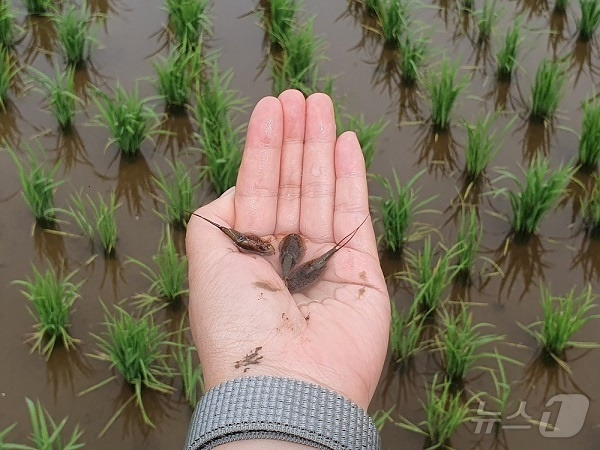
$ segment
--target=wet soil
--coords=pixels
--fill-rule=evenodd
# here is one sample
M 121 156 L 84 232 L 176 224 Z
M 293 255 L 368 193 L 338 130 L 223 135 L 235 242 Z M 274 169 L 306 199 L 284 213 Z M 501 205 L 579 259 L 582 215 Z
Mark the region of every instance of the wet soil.
M 113 145 L 106 148 L 107 130 L 90 125 L 95 112 L 85 92 L 88 81 L 104 90 L 119 82 L 130 90 L 138 78 L 142 95 L 154 95 L 152 61 L 156 54 L 166 55 L 165 14 L 159 1 L 88 0 L 88 8 L 107 17 L 98 22 L 97 36 L 102 46 L 93 52 L 91 65 L 77 73 L 77 92 L 88 104 L 77 116 L 75 131 L 63 136 L 44 107 L 43 98 L 20 81 L 11 91 L 6 113 L 0 113 L 0 135 L 21 153 L 35 136 L 65 183 L 57 189 L 56 204 L 65 205 L 70 193 L 80 190 L 94 195 L 115 190 L 122 204 L 118 211 L 119 241 L 114 259 L 90 258 L 97 251 L 86 239 L 63 236 L 36 227 L 19 193 L 18 177 L 8 154 L 0 151 L 0 285 L 3 289 L 0 318 L 3 339 L 0 348 L 0 427 L 18 422 L 11 440 L 24 441 L 30 428 L 23 397 L 39 398 L 56 419 L 69 415 L 68 430 L 77 421 L 84 430 L 87 448 L 161 449 L 182 447 L 191 411 L 181 396 L 144 393 L 144 402 L 156 429 L 144 425 L 135 406 L 129 407 L 101 440 L 95 436 L 131 392 L 120 380 L 79 398 L 76 394 L 112 375 L 106 364 L 87 357 L 96 348 L 88 332 L 101 333 L 102 312 L 98 299 L 111 304 L 148 289 L 136 266 L 124 264 L 129 256 L 148 262 L 158 246 L 163 225 L 153 211 L 157 206 L 151 179 L 157 168 L 168 171 L 167 159 L 179 158 L 193 166 L 199 158 L 188 151 L 195 126 L 188 116 L 167 117 L 162 126 L 175 134 L 144 143 L 141 155 L 133 160 L 121 157 Z M 316 14 L 315 31 L 326 39 L 328 60 L 323 65 L 322 74 L 336 75 L 335 92 L 351 114 L 363 113 L 370 122 L 384 116 L 390 123 L 381 138 L 371 171 L 389 177 L 393 166 L 404 181 L 425 167 L 426 173 L 419 182 L 422 198 L 437 195 L 432 205 L 444 213 L 420 217 L 437 228 L 446 242 L 454 242 L 460 207 L 457 203 L 464 186 L 461 174 L 466 137 L 458 119 L 472 120 L 491 111 L 503 110 L 500 127 L 517 116 L 494 163 L 517 173 L 537 152 L 546 155 L 554 166 L 574 158 L 582 116 L 581 102 L 597 87 L 599 63 L 597 40 L 585 45 L 576 41 L 575 20 L 579 13 L 573 1 L 565 17 L 552 12 L 553 5 L 543 0 L 498 2 L 502 15 L 490 44 L 479 45 L 473 17 L 458 10 L 455 1 L 433 1 L 413 15 L 429 27 L 435 51 L 430 60 L 439 60 L 443 53 L 462 62 L 461 73 L 471 81 L 456 107 L 454 124 L 448 133 L 437 136 L 430 131 L 428 106 L 418 89 L 400 84 L 394 57 L 366 27 L 372 21 L 343 1 L 304 1 L 307 17 Z M 527 400 L 526 412 L 538 421 L 543 411 L 558 412 L 545 404 L 556 393 L 582 393 L 591 400 L 583 430 L 569 440 L 544 438 L 535 425 L 525 430 L 507 430 L 497 435 L 475 433 L 475 423 L 462 427 L 451 443 L 456 449 L 501 448 L 593 449 L 600 438 L 600 410 L 597 400 L 599 364 L 598 351 L 567 351 L 571 374 L 540 359 L 535 342 L 516 323 L 531 324 L 539 315 L 539 284 L 546 283 L 558 294 L 589 283 L 599 293 L 600 271 L 600 241 L 587 236 L 579 216 L 580 185 L 573 183 L 571 193 L 541 225 L 538 235 L 525 244 L 504 245 L 510 227 L 500 216 L 510 213 L 507 200 L 492 195 L 472 196 L 485 230 L 480 254 L 498 263 L 505 277 L 476 277 L 468 287 L 453 286 L 448 295 L 473 303 L 475 320 L 492 323 L 509 344 L 501 345 L 502 352 L 525 363 L 524 368 L 507 365 L 507 373 L 514 386 L 509 414 L 516 411 L 520 400 Z M 32 264 L 42 268 L 48 264 L 68 270 L 80 269 L 76 279 L 86 279 L 72 317 L 72 334 L 83 341 L 75 353 L 56 348 L 48 363 L 22 342 L 32 325 L 23 298 L 11 281 L 29 276 Z M 264 36 L 255 15 L 245 15 L 256 6 L 252 1 L 220 0 L 214 4 L 214 33 L 206 45 L 221 52 L 220 67 L 234 70 L 233 87 L 244 93 L 250 106 L 272 91 L 268 70 L 262 71 L 265 59 Z M 395 408 L 393 412 L 417 423 L 424 418 L 418 401 L 441 363 L 438 355 L 422 354 L 401 372 L 388 360 L 370 410 Z M 566 93 L 556 119 L 546 126 L 528 122 L 526 114 L 531 81 L 541 57 L 571 55 Z M 52 61 L 61 62 L 55 44 L 56 35 L 48 19 L 27 17 L 21 12 L 17 18 L 27 32 L 16 48 L 20 62 L 53 74 Z M 510 84 L 495 81 L 494 56 L 514 15 L 525 16 L 524 40 L 519 58 L 520 69 Z M 383 431 L 384 449 L 422 449 L 425 438 L 388 424 Z M 493 390 L 490 377 L 474 370 L 466 385 L 474 392 Z M 413 300 L 409 289 L 390 280 L 390 294 L 400 308 Z M 390 276 L 402 267 L 402 257 L 381 253 L 385 274 Z M 581 341 L 600 341 L 600 328 L 591 324 L 575 338 Z M 496 176 L 493 172 L 475 191 L 486 194 L 509 184 L 489 182 Z M 176 325 L 184 308 L 161 312 Z M 372 195 L 384 194 L 378 184 L 371 185 Z M 589 184 L 590 176 L 583 174 L 577 178 L 584 185 Z M 183 252 L 183 232 L 175 236 Z M 63 231 L 74 232 L 70 225 L 58 225 Z M 207 190 L 205 200 L 214 196 Z

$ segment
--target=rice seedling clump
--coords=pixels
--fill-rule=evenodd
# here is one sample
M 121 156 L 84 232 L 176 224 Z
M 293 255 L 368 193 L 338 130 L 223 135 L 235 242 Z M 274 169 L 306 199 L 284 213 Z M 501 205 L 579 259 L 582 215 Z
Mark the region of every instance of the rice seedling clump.
M 423 170 L 414 176 L 405 186 L 402 186 L 396 173 L 393 173 L 394 179 L 393 183 L 386 178 L 380 177 L 379 179 L 387 193 L 388 197 L 381 203 L 383 225 L 384 229 L 383 240 L 386 248 L 392 251 L 400 251 L 411 237 L 413 230 L 415 216 L 426 211 L 422 210 L 425 205 L 433 200 L 433 196 L 420 202 L 417 197 L 417 191 L 413 188 L 416 182 L 423 173 Z M 418 230 L 416 234 L 421 235 L 423 230 Z
M 541 319 L 523 328 L 536 339 L 546 352 L 558 361 L 563 355 L 566 349 L 570 347 L 581 348 L 591 348 L 600 346 L 595 342 L 580 342 L 572 340 L 573 335 L 582 329 L 589 321 L 600 318 L 598 314 L 590 314 L 596 303 L 597 296 L 593 292 L 589 284 L 580 294 L 575 294 L 575 288 L 571 289 L 566 295 L 558 296 L 553 295 L 548 288 L 541 286 L 541 297 L 542 315 Z
M 68 69 L 61 73 L 58 69 L 54 79 L 32 67 L 28 70 L 30 70 L 34 78 L 41 87 L 40 91 L 47 96 L 47 101 L 50 108 L 57 120 L 61 129 L 66 130 L 71 128 L 76 111 L 76 105 L 82 101 L 75 95 L 74 82 L 74 69 Z
M 570 166 L 562 167 L 553 172 L 550 171 L 549 161 L 538 155 L 531 163 L 525 175 L 525 183 L 520 182 L 511 172 L 499 171 L 503 175 L 499 178 L 507 178 L 511 180 L 517 185 L 518 191 L 510 191 L 506 189 L 497 190 L 497 194 L 506 195 L 509 199 L 512 211 L 512 216 L 510 220 L 513 230 L 517 235 L 525 237 L 535 233 L 541 220 L 554 208 L 558 201 L 565 193 L 566 187 L 573 174 L 573 170 Z
M 438 374 L 436 374 L 433 379 L 431 386 L 426 389 L 426 402 L 420 401 L 426 416 L 425 419 L 417 424 L 414 424 L 401 416 L 402 421 L 396 425 L 408 430 L 422 435 L 428 438 L 427 448 L 440 448 L 444 447 L 460 426 L 465 423 L 471 421 L 471 412 L 470 405 L 477 397 L 473 396 L 465 402 L 462 401 L 460 393 L 453 393 L 451 383 L 438 381 Z
M 93 241 L 96 235 L 100 236 L 100 241 L 106 257 L 114 253 L 117 240 L 116 210 L 119 206 L 116 201 L 115 193 L 111 192 L 108 202 L 107 203 L 99 193 L 97 204 L 88 194 L 84 198 L 81 192 L 71 196 L 69 209 L 63 211 L 73 218 L 76 224 L 83 234 Z M 91 217 L 88 212 L 91 211 Z
M 36 220 L 44 224 L 54 223 L 56 210 L 53 197 L 55 190 L 63 181 L 54 181 L 54 177 L 58 168 L 57 164 L 49 171 L 39 162 L 33 150 L 27 146 L 27 151 L 28 167 L 24 167 L 21 157 L 17 156 L 12 149 L 8 150 L 17 168 L 17 171 L 21 185 L 21 192 L 26 204 L 29 206 Z
M 30 15 L 42 15 L 52 10 L 53 6 L 52 0 L 22 0 L 27 10 Z
M 532 102 L 531 109 L 531 119 L 539 121 L 547 120 L 552 117 L 558 108 L 559 103 L 563 95 L 563 87 L 566 80 L 566 69 L 564 61 L 554 61 L 547 59 L 543 59 L 536 72 L 535 81 L 531 89 Z
M 557 12 L 562 14 L 563 13 L 566 11 L 569 1 L 567 0 L 555 0 L 554 9 Z
M 514 23 L 512 28 L 509 29 L 506 34 L 504 45 L 496 55 L 497 65 L 497 76 L 502 81 L 509 81 L 511 78 L 517 64 L 517 54 L 519 45 L 521 41 L 520 32 L 521 26 L 521 22 L 518 18 Z
M 90 54 L 92 44 L 95 40 L 88 30 L 89 19 L 88 19 L 85 6 L 80 7 L 70 6 L 64 13 L 55 15 L 53 19 L 56 25 L 57 33 L 58 37 L 66 62 L 73 67 L 80 67 L 84 65 Z
M 147 306 L 161 299 L 170 302 L 176 301 L 182 295 L 188 292 L 184 287 L 187 270 L 187 261 L 185 257 L 179 255 L 176 248 L 168 227 L 161 243 L 157 254 L 152 257 L 157 270 L 153 270 L 147 265 L 138 260 L 132 258 L 128 261 L 135 264 L 143 269 L 143 274 L 151 283 L 147 294 L 140 294 L 138 304 L 141 306 Z
M 11 2 L 4 1 L 0 3 L 0 47 L 9 48 L 13 46 L 15 37 L 15 25 L 14 21 L 16 16 L 12 9 Z
M 7 444 L 1 448 L 8 450 L 37 450 L 41 449 L 48 450 L 76 450 L 84 447 L 84 443 L 80 441 L 83 433 L 78 424 L 76 424 L 69 438 L 65 439 L 63 436 L 67 420 L 67 416 L 58 423 L 52 418 L 48 411 L 44 408 L 39 400 L 35 402 L 26 397 L 26 402 L 32 426 L 32 432 L 30 436 L 30 440 L 33 444 L 33 446 L 17 444 Z
M 241 163 L 241 154 L 239 150 L 241 139 L 240 134 L 241 128 L 234 126 L 232 117 L 234 113 L 243 111 L 243 101 L 239 96 L 237 92 L 229 88 L 233 74 L 231 70 L 220 76 L 217 64 L 214 60 L 210 65 L 211 76 L 201 86 L 196 101 L 195 115 L 199 126 L 199 139 L 202 153 L 205 158 L 205 165 L 203 169 L 217 194 L 220 195 L 236 183 L 239 167 Z
M 324 41 L 314 36 L 314 21 L 310 20 L 301 26 L 296 26 L 283 43 L 281 61 L 274 61 L 272 70 L 274 94 L 278 95 L 286 89 L 298 89 L 307 96 L 316 91 L 319 75 L 319 65 L 324 58 L 323 53 Z
M 56 343 L 62 343 L 66 349 L 73 347 L 77 340 L 71 337 L 68 330 L 70 323 L 70 315 L 73 304 L 79 296 L 78 291 L 83 282 L 74 285 L 71 281 L 76 272 L 72 272 L 62 278 L 52 267 L 43 274 L 33 266 L 33 279 L 21 280 L 16 280 L 12 283 L 23 287 L 22 294 L 31 302 L 32 307 L 27 306 L 28 312 L 36 322 L 35 327 L 36 331 L 32 334 L 31 339 L 33 343 L 32 351 L 38 350 L 41 354 L 49 357 Z
M 397 274 L 397 277 L 407 282 L 412 286 L 415 293 L 414 298 L 415 307 L 419 307 L 424 313 L 429 314 L 433 313 L 437 306 L 443 299 L 444 292 L 456 274 L 456 267 L 450 263 L 456 257 L 457 253 L 456 246 L 449 249 L 441 249 L 441 254 L 436 258 L 436 251 L 432 246 L 430 237 L 425 238 L 423 250 L 415 253 L 411 253 L 407 256 L 407 260 L 409 268 L 407 272 Z
M 587 198 L 582 201 L 582 207 L 581 209 L 583 218 L 589 230 L 595 235 L 600 231 L 600 176 L 596 175 L 594 177 L 594 183 L 590 193 L 589 193 Z
M 198 392 L 202 395 L 205 391 L 202 373 L 202 369 L 200 365 L 196 363 L 193 355 L 197 354 L 196 349 L 193 345 L 185 345 L 183 339 L 185 329 L 184 326 L 185 315 L 181 321 L 178 333 L 177 344 L 174 349 L 173 356 L 182 379 L 183 389 L 183 393 L 191 408 L 195 408 L 198 401 Z
M 0 110 L 5 111 L 5 103 L 7 99 L 9 90 L 15 77 L 19 71 L 16 61 L 13 61 L 7 48 L 0 45 Z
M 270 41 L 272 44 L 276 44 L 283 48 L 288 40 L 292 32 L 299 6 L 299 2 L 295 0 L 271 0 L 268 4 L 268 9 L 264 9 L 262 19 Z
M 401 364 L 406 362 L 424 348 L 425 344 L 422 340 L 423 332 L 425 328 L 425 316 L 417 312 L 415 308 L 410 308 L 406 311 L 399 312 L 392 301 L 391 315 L 390 338 L 390 344 L 396 363 Z
M 445 311 L 442 316 L 443 331 L 437 341 L 437 349 L 441 352 L 447 379 L 451 383 L 461 383 L 465 378 L 468 372 L 481 358 L 494 356 L 493 353 L 479 352 L 484 346 L 502 339 L 501 337 L 493 334 L 485 335 L 480 333 L 481 328 L 492 327 L 491 323 L 482 323 L 474 324 L 472 316 L 465 307 L 461 306 L 460 311 L 455 316 Z
M 596 167 L 600 161 L 600 100 L 589 100 L 584 105 L 584 114 L 581 134 L 579 139 L 578 156 L 579 162 L 585 169 L 592 169 Z
M 170 183 L 164 174 L 158 169 L 155 182 L 164 195 L 161 200 L 164 205 L 164 213 L 159 213 L 159 215 L 165 222 L 179 226 L 186 227 L 192 212 L 195 207 L 198 188 L 198 184 L 193 184 L 189 173 L 186 167 L 180 160 L 173 165 L 169 163 L 173 173 Z
M 137 318 L 118 306 L 114 307 L 116 311 L 113 315 L 107 310 L 106 306 L 102 304 L 105 314 L 104 320 L 105 330 L 103 336 L 93 334 L 98 346 L 98 352 L 90 356 L 96 359 L 110 363 L 112 367 L 116 368 L 126 382 L 134 388 L 134 393 L 116 412 L 103 429 L 100 434 L 104 434 L 128 404 L 133 400 L 141 411 L 144 422 L 150 426 L 154 427 L 144 408 L 142 396 L 142 387 L 167 394 L 173 393 L 173 387 L 165 383 L 162 379 L 173 377 L 173 373 L 167 362 L 169 355 L 164 349 L 171 344 L 169 340 L 169 334 L 162 330 L 161 324 L 155 324 L 151 311 Z M 114 380 L 117 376 L 112 376 L 106 380 L 80 393 L 80 395 L 90 392 Z
M 366 122 L 363 115 L 358 116 L 348 115 L 348 124 L 339 128 L 338 130 L 340 134 L 346 130 L 355 132 L 364 156 L 366 168 L 369 168 L 375 155 L 377 145 L 377 141 L 383 131 L 387 127 L 387 122 L 382 119 L 370 124 Z
M 428 48 L 428 41 L 421 37 L 422 38 L 413 39 L 409 33 L 406 33 L 405 37 L 400 43 L 400 55 L 401 53 L 400 65 L 402 81 L 408 85 L 416 83 L 420 76 L 420 69 L 427 54 Z
M 496 4 L 494 0 L 484 0 L 482 9 L 476 13 L 476 17 L 479 34 L 479 41 L 485 41 L 489 40 L 492 34 L 493 28 L 498 18 L 498 14 L 496 10 Z
M 398 48 L 400 45 L 401 39 L 407 28 L 408 18 L 408 14 L 407 5 L 404 0 L 386 0 L 381 2 L 377 7 L 377 14 L 385 43 L 389 48 Z
M 599 0 L 579 0 L 581 15 L 580 19 L 577 22 L 577 27 L 579 34 L 579 39 L 586 41 L 591 40 L 600 23 L 600 4 Z
M 129 94 L 118 83 L 112 98 L 96 89 L 94 92 L 93 99 L 99 111 L 99 115 L 96 119 L 99 124 L 107 128 L 111 134 L 111 138 L 107 146 L 113 143 L 127 156 L 132 156 L 137 154 L 143 141 L 150 138 L 156 133 L 155 128 L 159 123 L 159 115 L 149 106 L 150 98 L 140 99 L 137 83 L 133 93 Z
M 478 219 L 475 208 L 471 207 L 468 212 L 464 211 L 461 216 L 461 220 L 457 240 L 457 275 L 465 279 L 469 278 L 473 269 L 483 234 L 483 229 Z
M 495 133 L 491 131 L 495 121 L 494 117 L 489 115 L 484 118 L 479 117 L 475 123 L 471 124 L 465 124 L 467 135 L 467 144 L 465 150 L 465 174 L 468 180 L 474 181 L 480 178 L 489 164 L 500 149 L 502 144 L 501 139 L 496 138 Z
M 458 64 L 452 64 L 449 60 L 444 59 L 441 64 L 440 71 L 430 73 L 426 80 L 426 88 L 428 92 L 431 111 L 431 119 L 435 129 L 441 131 L 446 130 L 449 126 L 451 117 L 451 113 L 458 96 L 467 85 L 466 79 L 457 81 Z
M 178 43 L 184 48 L 197 48 L 201 43 L 201 34 L 210 32 L 211 20 L 209 14 L 209 0 L 166 0 L 166 9 L 169 15 L 169 28 Z
M 159 63 L 153 63 L 157 78 L 157 89 L 159 93 L 164 99 L 167 107 L 177 110 L 182 109 L 188 101 L 194 84 L 200 78 L 203 63 L 201 53 L 197 50 L 187 52 L 181 47 L 177 47 L 169 54 L 168 58 Z

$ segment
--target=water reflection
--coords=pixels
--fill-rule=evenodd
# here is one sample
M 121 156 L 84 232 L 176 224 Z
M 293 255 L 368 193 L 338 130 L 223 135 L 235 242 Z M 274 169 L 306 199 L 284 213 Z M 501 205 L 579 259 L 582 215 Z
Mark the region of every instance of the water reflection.
M 188 111 L 184 111 L 180 114 L 165 114 L 163 122 L 161 124 L 160 129 L 166 131 L 166 134 L 159 134 L 156 139 L 156 144 L 155 149 L 164 148 L 164 153 L 169 155 L 172 162 L 174 163 L 181 152 L 188 149 L 192 144 L 194 140 L 194 127 L 190 115 Z
M 522 150 L 523 160 L 531 163 L 535 156 L 540 155 L 546 158 L 549 154 L 550 148 L 550 139 L 554 132 L 554 126 L 553 122 L 539 122 L 531 120 L 527 120 L 522 123 L 522 125 L 516 128 L 513 135 L 517 135 L 523 133 L 522 144 Z
M 538 17 L 545 17 L 550 9 L 548 0 L 516 0 L 516 15 L 527 15 L 527 19 L 531 20 Z
M 593 82 L 595 77 L 597 77 L 600 73 L 600 67 L 597 62 L 600 59 L 598 55 L 598 47 L 592 43 L 595 41 L 582 41 L 577 39 L 575 42 L 571 60 L 570 70 L 574 70 L 575 72 L 573 87 L 576 87 L 580 80 L 582 74 L 587 71 L 587 75 L 589 76 L 584 78 L 585 83 Z
M 25 49 L 23 53 L 23 60 L 24 64 L 31 65 L 41 53 L 44 56 L 48 64 L 52 66 L 54 50 L 56 46 L 57 34 L 55 27 L 50 17 L 28 15 L 25 20 L 25 28 L 30 31 L 28 40 L 25 45 Z
M 397 88 L 397 91 L 399 96 L 397 104 L 398 104 L 398 125 L 401 125 L 403 122 L 420 121 L 426 120 L 422 114 L 419 102 L 419 96 L 417 87 L 414 85 L 408 85 L 405 83 L 401 82 Z
M 16 120 L 23 120 L 23 117 L 12 100 L 8 99 L 4 101 L 4 110 L 0 109 L 0 135 L 10 146 L 14 148 L 19 146 L 21 133 Z
M 81 374 L 88 378 L 90 378 L 94 372 L 93 368 L 89 363 L 84 356 L 80 354 L 79 348 L 68 350 L 63 345 L 58 345 L 54 347 L 51 355 L 46 364 L 46 383 L 52 387 L 53 397 L 56 404 L 60 388 L 67 388 L 71 395 L 75 393 L 74 379 Z M 74 306 L 77 308 L 77 301 Z
M 551 267 L 545 260 L 546 256 L 549 252 L 544 246 L 541 239 L 536 235 L 531 235 L 526 242 L 520 242 L 509 235 L 510 241 L 503 241 L 499 248 L 495 249 L 495 256 L 494 260 L 499 267 L 503 270 L 505 276 L 501 279 L 498 295 L 498 304 L 504 305 L 507 299 L 515 299 L 520 303 L 530 291 L 531 288 L 536 286 L 545 281 L 545 275 Z M 522 286 L 520 292 L 517 296 L 519 286 Z
M 580 267 L 583 272 L 583 279 L 585 283 L 588 283 L 600 281 L 600 240 L 598 237 L 592 236 L 586 233 L 583 238 L 580 247 L 576 252 L 570 266 L 570 271 Z
M 560 55 L 558 50 L 560 45 L 566 40 L 565 34 L 567 22 L 567 15 L 564 13 L 556 11 L 553 11 L 550 17 L 548 25 L 549 25 L 550 31 L 548 35 L 548 48 L 551 49 L 553 58 L 557 59 Z
M 425 126 L 421 128 L 422 137 L 417 142 L 417 148 L 419 149 L 418 164 L 426 164 L 428 173 L 433 174 L 437 177 L 440 176 L 448 176 L 458 168 L 457 161 L 458 156 L 456 142 L 453 137 L 451 130 L 439 133 L 434 131 L 432 127 Z
M 63 236 L 58 223 L 48 224 L 45 227 L 38 223 L 35 223 L 33 230 L 34 243 L 38 259 L 42 261 L 47 258 L 58 272 L 64 272 L 68 270 L 68 258 Z
M 388 96 L 392 97 L 400 81 L 401 74 L 399 66 L 399 56 L 397 51 L 384 46 L 381 50 L 377 61 L 368 63 L 371 65 L 375 65 L 371 78 L 371 83 L 374 88 L 379 88 L 379 93 L 387 93 Z
M 72 128 L 66 132 L 58 132 L 57 135 L 55 150 L 55 164 L 62 163 L 64 175 L 68 174 L 76 164 L 82 164 L 90 166 L 94 165 L 89 159 L 83 140 L 75 128 Z
M 361 37 L 358 43 L 353 46 L 350 50 L 355 51 L 365 50 L 370 55 L 374 55 L 379 47 L 381 43 L 382 38 L 381 34 L 376 31 L 379 27 L 378 21 L 373 13 L 367 10 L 366 5 L 361 2 L 350 0 L 346 10 L 337 20 L 350 17 L 353 21 L 353 25 L 360 27 Z

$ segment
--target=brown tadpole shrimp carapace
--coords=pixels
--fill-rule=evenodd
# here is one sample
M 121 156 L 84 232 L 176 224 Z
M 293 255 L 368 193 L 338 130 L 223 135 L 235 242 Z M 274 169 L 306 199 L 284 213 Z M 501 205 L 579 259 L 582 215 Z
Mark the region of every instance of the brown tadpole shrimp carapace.
M 271 243 L 253 234 L 245 234 L 233 229 L 218 224 L 209 219 L 202 216 L 196 213 L 192 212 L 192 215 L 202 218 L 219 229 L 232 240 L 237 247 L 243 250 L 263 255 L 274 255 L 275 250 Z
M 297 264 L 301 261 L 304 256 L 306 248 L 302 237 L 297 234 L 293 233 L 285 236 L 279 245 L 280 257 L 280 261 L 282 269 L 282 279 L 287 280 L 291 272 Z
M 334 254 L 346 245 L 347 245 L 367 219 L 369 215 L 362 221 L 357 228 L 343 238 L 331 249 L 319 257 L 309 261 L 303 264 L 293 271 L 286 280 L 286 285 L 290 293 L 300 292 L 314 284 L 322 275 L 326 268 L 328 262 Z

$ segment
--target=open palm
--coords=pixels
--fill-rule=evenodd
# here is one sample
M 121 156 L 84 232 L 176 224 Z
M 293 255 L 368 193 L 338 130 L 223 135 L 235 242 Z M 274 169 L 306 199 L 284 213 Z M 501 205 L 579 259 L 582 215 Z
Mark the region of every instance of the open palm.
M 290 294 L 282 280 L 278 253 L 267 257 L 240 252 L 230 239 L 214 226 L 193 215 L 188 227 L 187 240 L 190 287 L 190 320 L 194 338 L 204 370 L 205 386 L 209 389 L 227 380 L 244 376 L 269 375 L 301 379 L 336 391 L 364 408 L 368 406 L 377 384 L 386 354 L 389 325 L 389 298 L 379 263 L 372 223 L 368 219 L 348 244 L 333 256 L 320 280 L 302 293 Z M 305 100 L 300 92 L 289 90 L 277 98 L 267 97 L 257 103 L 249 123 L 245 148 L 236 186 L 196 212 L 214 221 L 242 232 L 269 238 L 276 250 L 281 239 L 289 233 L 299 233 L 305 240 L 307 249 L 304 261 L 320 256 L 359 225 L 369 213 L 365 165 L 359 144 L 353 132 L 344 133 L 337 140 L 332 102 L 327 95 L 315 94 Z

